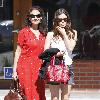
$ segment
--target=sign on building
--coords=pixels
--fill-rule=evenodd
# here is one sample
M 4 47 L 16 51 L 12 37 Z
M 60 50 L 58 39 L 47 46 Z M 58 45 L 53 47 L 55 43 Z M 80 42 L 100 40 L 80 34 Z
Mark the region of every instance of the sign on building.
M 12 79 L 13 68 L 11 67 L 4 67 L 4 79 Z

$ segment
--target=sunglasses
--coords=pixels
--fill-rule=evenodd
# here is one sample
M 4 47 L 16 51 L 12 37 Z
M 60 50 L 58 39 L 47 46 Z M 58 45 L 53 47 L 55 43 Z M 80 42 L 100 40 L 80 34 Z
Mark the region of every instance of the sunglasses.
M 58 18 L 53 21 L 61 22 L 62 20 L 66 22 L 67 22 L 71 21 L 67 18 Z
M 37 15 L 30 14 L 29 17 L 34 18 L 36 17 L 39 18 L 41 17 L 41 14 L 37 14 Z

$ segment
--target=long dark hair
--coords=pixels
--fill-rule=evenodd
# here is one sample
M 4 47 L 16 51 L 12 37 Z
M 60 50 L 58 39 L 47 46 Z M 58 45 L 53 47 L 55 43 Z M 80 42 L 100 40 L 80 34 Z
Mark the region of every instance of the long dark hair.
M 47 30 L 48 29 L 47 26 L 47 22 L 46 17 L 42 8 L 38 6 L 32 6 L 34 7 L 30 8 L 27 14 L 26 19 L 26 25 L 30 27 L 32 26 L 32 24 L 30 20 L 30 15 L 29 17 L 31 11 L 32 13 L 32 10 L 38 10 L 40 12 L 42 19 L 41 18 L 41 23 L 39 23 L 39 27 L 38 28 L 43 34 L 44 35 L 46 36 Z
M 71 20 L 69 16 L 69 14 L 65 9 L 61 8 L 59 9 L 55 12 L 55 13 L 53 21 L 53 26 L 54 36 L 60 35 L 62 37 L 60 33 L 57 31 L 56 27 L 57 27 L 59 22 L 58 21 L 58 16 L 62 14 L 65 14 L 67 17 L 67 21 L 66 22 L 67 24 L 65 28 L 66 34 L 67 34 L 69 39 L 71 39 L 71 37 L 70 30 L 73 34 L 72 37 L 74 40 L 75 34 L 75 33 L 72 28 L 71 25 Z

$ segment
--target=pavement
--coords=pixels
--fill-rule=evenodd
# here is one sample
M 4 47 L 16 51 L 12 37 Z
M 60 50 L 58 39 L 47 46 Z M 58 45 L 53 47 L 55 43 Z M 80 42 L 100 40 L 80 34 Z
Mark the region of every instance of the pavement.
M 100 100 L 100 89 L 80 89 L 82 90 L 78 89 L 73 89 L 71 92 L 69 99 L 70 100 Z M 4 100 L 4 96 L 10 91 L 8 90 L 0 90 L 0 100 Z M 50 92 L 48 88 L 46 88 L 46 100 L 51 100 L 50 97 Z M 60 93 L 62 92 L 60 91 L 59 91 Z

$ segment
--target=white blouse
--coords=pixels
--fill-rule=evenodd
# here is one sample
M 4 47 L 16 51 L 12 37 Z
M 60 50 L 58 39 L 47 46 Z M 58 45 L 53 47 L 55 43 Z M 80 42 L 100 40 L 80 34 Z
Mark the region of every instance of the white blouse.
M 64 51 L 65 52 L 63 57 L 64 57 L 65 66 L 66 65 L 71 65 L 72 64 L 72 60 L 71 55 L 73 53 L 69 52 L 67 51 L 69 50 L 67 50 L 64 42 L 62 38 L 60 37 L 53 37 L 53 32 L 52 32 L 52 37 L 50 41 L 50 48 L 57 48 L 61 51 Z M 49 33 L 47 34 L 51 34 L 51 32 Z

